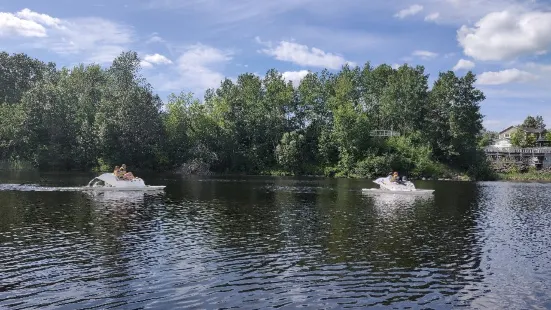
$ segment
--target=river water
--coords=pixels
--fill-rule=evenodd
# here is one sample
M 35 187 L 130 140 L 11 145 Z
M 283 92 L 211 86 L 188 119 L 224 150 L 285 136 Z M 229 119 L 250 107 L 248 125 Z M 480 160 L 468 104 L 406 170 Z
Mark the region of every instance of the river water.
M 0 173 L 0 187 L 0 308 L 5 309 L 144 309 L 212 309 L 227 308 L 257 309 L 276 308 L 339 309 L 351 307 L 370 308 L 450 309 L 465 306 L 471 309 L 551 309 L 551 185 L 534 183 L 416 182 L 418 188 L 432 188 L 436 190 L 433 196 L 366 195 L 360 189 L 374 185 L 368 180 L 250 177 L 205 177 L 147 176 L 146 183 L 168 186 L 162 194 L 116 193 L 95 194 L 77 191 L 59 191 L 58 186 L 79 186 L 87 183 L 92 174 L 29 174 Z

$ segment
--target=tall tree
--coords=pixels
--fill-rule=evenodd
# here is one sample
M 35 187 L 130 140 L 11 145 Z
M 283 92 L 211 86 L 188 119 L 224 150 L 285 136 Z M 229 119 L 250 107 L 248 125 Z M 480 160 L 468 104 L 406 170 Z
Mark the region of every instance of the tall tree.
M 24 93 L 29 90 L 39 82 L 50 72 L 55 69 L 55 65 L 51 63 L 47 64 L 41 61 L 32 58 L 22 53 L 10 55 L 5 52 L 0 52 L 0 103 L 19 103 Z
M 99 142 L 102 146 L 102 160 L 109 165 L 125 162 L 139 164 L 145 166 L 153 167 L 159 154 L 159 143 L 162 139 L 162 125 L 160 111 L 162 103 L 159 97 L 153 94 L 151 86 L 139 75 L 140 65 L 140 60 L 135 52 L 127 52 L 122 54 L 114 60 L 112 65 L 107 71 L 107 86 L 101 102 L 99 106 L 96 125 L 99 132 Z
M 382 105 L 381 109 L 383 115 L 382 122 L 392 129 L 397 130 L 405 134 L 406 133 L 418 130 L 424 130 L 426 125 L 425 121 L 425 116 L 428 110 L 427 106 L 428 92 L 428 75 L 425 75 L 423 66 L 417 66 L 414 68 L 404 65 L 398 69 L 396 73 L 390 76 L 388 84 L 382 95 Z
M 456 157 L 458 166 L 466 169 L 472 164 L 471 160 L 476 156 L 479 134 L 483 127 L 482 123 L 483 117 L 480 111 L 480 103 L 485 99 L 485 95 L 478 89 L 474 85 L 476 81 L 475 75 L 470 71 L 460 79 L 458 87 L 456 100 L 452 106 L 450 116 L 450 130 L 452 138 L 451 144 L 457 153 Z
M 531 116 L 527 116 L 522 125 L 523 127 L 528 128 L 540 129 L 544 129 L 546 126 L 544 122 L 543 117 L 538 115 L 538 116 L 535 117 Z

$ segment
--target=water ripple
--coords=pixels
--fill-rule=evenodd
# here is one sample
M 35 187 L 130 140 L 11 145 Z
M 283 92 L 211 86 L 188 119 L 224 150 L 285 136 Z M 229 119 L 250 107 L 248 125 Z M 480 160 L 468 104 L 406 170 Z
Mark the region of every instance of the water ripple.
M 546 185 L 496 183 L 440 185 L 432 198 L 363 195 L 355 183 L 333 184 L 324 180 L 253 180 L 251 184 L 240 182 L 212 180 L 205 182 L 186 180 L 164 196 L 139 193 L 97 195 L 77 192 L 0 192 L 0 267 L 0 308 L 14 309 L 205 308 L 374 308 L 426 308 L 451 309 L 462 306 L 475 309 L 490 308 L 551 308 L 547 294 L 551 285 L 551 236 L 547 233 L 551 227 L 550 191 Z

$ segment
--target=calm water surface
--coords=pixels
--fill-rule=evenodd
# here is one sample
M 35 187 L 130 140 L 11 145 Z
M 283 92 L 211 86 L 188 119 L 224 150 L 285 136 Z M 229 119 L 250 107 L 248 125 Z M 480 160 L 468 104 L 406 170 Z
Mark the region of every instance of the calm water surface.
M 140 309 L 297 308 L 320 309 L 357 307 L 375 309 L 381 308 L 449 309 L 463 306 L 472 309 L 551 309 L 551 184 L 419 182 L 417 187 L 437 189 L 434 196 L 428 198 L 394 195 L 363 195 L 360 188 L 373 186 L 370 180 L 299 179 L 256 177 L 180 178 L 172 176 L 147 176 L 146 183 L 167 185 L 165 193 L 158 195 L 139 193 L 113 193 L 96 194 L 74 191 L 60 191 L 53 187 L 85 185 L 93 175 L 85 174 L 18 174 L 0 173 L 0 252 L 0 309 Z

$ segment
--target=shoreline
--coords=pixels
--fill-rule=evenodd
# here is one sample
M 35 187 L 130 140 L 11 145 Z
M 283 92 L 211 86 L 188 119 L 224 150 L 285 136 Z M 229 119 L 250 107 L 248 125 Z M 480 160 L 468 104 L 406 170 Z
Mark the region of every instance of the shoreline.
M 509 181 L 513 182 L 518 181 L 518 182 L 523 181 L 546 182 L 551 182 L 551 172 L 543 172 L 533 171 L 535 172 L 515 173 L 499 173 L 497 181 Z
M 133 172 L 140 174 L 167 174 L 183 176 L 216 177 L 229 177 L 233 176 L 238 177 L 287 177 L 310 178 L 348 179 L 370 179 L 366 178 L 353 176 L 330 176 L 311 174 L 289 174 L 278 172 L 267 171 L 258 173 L 220 173 L 216 172 L 192 174 L 186 174 L 176 170 L 164 170 L 134 169 Z M 531 171 L 520 173 L 496 173 L 495 178 L 486 180 L 478 180 L 484 182 L 551 182 L 551 171 Z M 22 169 L 4 169 L 0 168 L 0 172 L 6 172 L 19 173 L 23 172 L 32 173 L 91 173 L 89 174 L 107 172 L 96 169 L 86 170 L 58 170 Z M 409 177 L 408 180 L 415 181 L 431 181 L 476 182 L 476 180 L 472 180 L 465 175 L 455 175 L 452 177 L 425 177 L 417 178 Z

